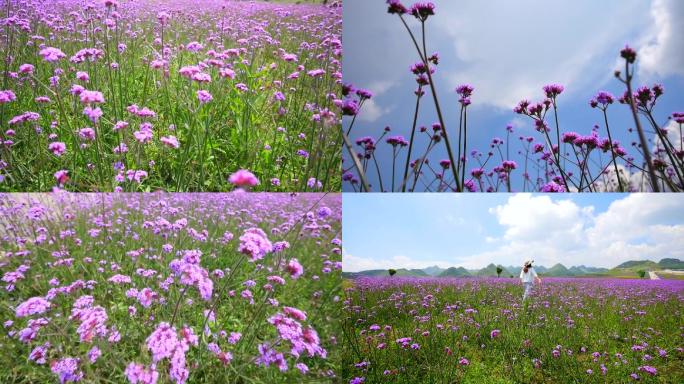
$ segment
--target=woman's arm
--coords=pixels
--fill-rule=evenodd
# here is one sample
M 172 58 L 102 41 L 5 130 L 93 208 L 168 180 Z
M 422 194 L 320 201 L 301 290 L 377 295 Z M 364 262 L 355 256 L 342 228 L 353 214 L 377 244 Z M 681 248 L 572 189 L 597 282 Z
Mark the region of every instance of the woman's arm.
M 541 284 L 542 282 L 541 278 L 539 276 L 535 276 L 535 279 L 538 284 Z

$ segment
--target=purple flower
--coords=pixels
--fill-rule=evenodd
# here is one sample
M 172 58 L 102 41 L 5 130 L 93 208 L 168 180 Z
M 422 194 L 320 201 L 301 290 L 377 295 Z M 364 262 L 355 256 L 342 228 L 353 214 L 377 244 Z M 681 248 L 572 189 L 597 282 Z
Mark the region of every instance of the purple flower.
M 81 129 L 79 132 L 79 136 L 83 139 L 90 141 L 96 140 L 95 139 L 95 134 L 96 134 L 94 129 L 89 127 L 88 127 Z
M 156 383 L 160 374 L 155 370 L 154 365 L 147 369 L 143 364 L 139 364 L 131 362 L 126 368 L 125 372 L 124 372 L 128 380 L 132 384 L 156 384 Z
M 550 181 L 550 182 L 546 184 L 542 187 L 540 191 L 546 193 L 559 193 L 566 192 L 565 187 L 553 181 Z
M 80 92 L 80 99 L 81 103 L 86 104 L 100 103 L 104 103 L 105 101 L 102 93 L 98 91 L 94 91 L 84 90 Z
M 42 365 L 46 363 L 46 359 L 48 351 L 49 346 L 50 348 L 50 344 L 51 343 L 47 342 L 42 345 L 35 347 L 32 351 L 29 356 L 29 360 L 35 361 L 37 364 Z
M 642 372 L 646 372 L 648 374 L 652 376 L 654 376 L 657 374 L 657 370 L 655 367 L 646 365 L 644 366 L 642 366 L 638 367 L 638 370 Z
M 388 8 L 388 13 L 393 14 L 398 14 L 400 15 L 408 13 L 408 9 L 403 5 L 401 4 L 400 0 L 387 0 Z
M 490 331 L 490 338 L 493 339 L 497 337 L 501 332 L 501 331 L 497 329 Z
M 78 364 L 80 360 L 76 358 L 66 357 L 68 358 L 63 358 L 57 361 L 51 365 L 51 371 L 59 376 L 60 383 L 63 384 L 69 382 L 75 382 L 80 381 L 83 377 L 83 372 L 79 370 Z
M 197 92 L 197 96 L 201 104 L 205 104 L 209 102 L 213 99 L 213 97 L 208 91 L 204 90 L 198 90 Z
M 286 271 L 291 275 L 289 276 L 293 279 L 297 279 L 303 275 L 304 271 L 304 270 L 303 266 L 299 263 L 297 259 L 293 258 L 293 259 L 289 260 L 286 266 Z
M 357 101 L 353 99 L 348 98 L 343 101 L 340 107 L 343 115 L 352 116 L 354 116 L 358 114 L 359 110 L 359 106 Z
M 99 348 L 96 346 L 95 346 L 91 348 L 87 354 L 88 357 L 91 363 L 95 363 L 100 356 L 101 356 L 101 352 Z
M 465 85 L 461 85 L 456 88 L 456 92 L 463 97 L 467 97 L 471 96 L 473 91 L 474 91 L 474 87 L 473 86 L 468 84 L 463 84 Z
M 373 93 L 369 90 L 365 89 L 357 89 L 356 91 L 356 95 L 359 96 L 360 99 L 370 99 L 373 97 Z
M 69 180 L 68 171 L 69 170 L 57 170 L 59 171 L 55 172 L 54 176 L 58 185 L 63 185 Z
M 564 87 L 562 85 L 558 84 L 550 84 L 543 87 L 543 89 L 547 98 L 554 99 L 564 91 Z
M 102 110 L 99 107 L 93 108 L 90 106 L 86 106 L 83 111 L 83 114 L 87 116 L 91 122 L 95 123 L 96 125 L 100 118 L 103 114 Z
M 148 337 L 146 340 L 147 349 L 152 353 L 152 358 L 155 363 L 165 358 L 170 358 L 178 346 L 180 342 L 178 339 L 176 329 L 167 323 L 162 321 L 157 327 Z
M 249 171 L 244 169 L 242 169 L 230 175 L 228 181 L 233 184 L 239 187 L 249 187 L 254 186 L 259 184 L 259 181 L 255 175 Z
M 202 44 L 196 41 L 195 41 L 188 43 L 186 46 L 186 50 L 190 52 L 197 52 L 203 49 L 204 47 Z
M 50 308 L 51 304 L 50 302 L 41 297 L 32 297 L 17 306 L 15 313 L 16 317 L 24 317 L 33 315 L 37 314 L 41 314 L 45 312 Z
M 66 56 L 62 51 L 57 48 L 51 47 L 48 47 L 41 49 L 39 53 L 43 58 L 46 61 L 50 62 L 54 62 L 66 57 Z
M 11 90 L 3 90 L 1 91 L 0 92 L 0 104 L 3 104 L 11 102 L 16 100 L 16 96 L 14 92 Z
M 178 140 L 175 136 L 171 135 L 167 136 L 164 136 L 160 138 L 160 142 L 161 142 L 168 147 L 175 149 L 179 148 L 180 145 Z
M 249 256 L 251 261 L 256 261 L 262 259 L 265 255 L 273 250 L 273 246 L 264 231 L 259 228 L 248 228 L 240 238 L 240 244 L 238 250 L 241 253 Z
M 394 147 L 399 146 L 403 147 L 408 146 L 409 142 L 402 136 L 400 135 L 396 135 L 398 136 L 390 136 L 387 140 L 386 138 L 386 142 Z
M 630 64 L 635 62 L 637 55 L 636 51 L 627 45 L 622 49 L 620 53 L 621 57 L 626 60 Z
M 424 22 L 429 16 L 434 15 L 434 11 L 435 5 L 430 2 L 417 2 L 412 5 L 409 10 L 412 15 L 418 19 Z

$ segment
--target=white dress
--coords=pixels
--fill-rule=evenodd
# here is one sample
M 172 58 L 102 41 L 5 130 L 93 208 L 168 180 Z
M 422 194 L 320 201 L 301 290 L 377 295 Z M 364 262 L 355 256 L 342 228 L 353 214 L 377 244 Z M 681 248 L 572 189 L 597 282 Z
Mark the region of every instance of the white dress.
M 533 285 L 534 279 L 538 276 L 536 272 L 533 267 L 530 267 L 526 273 L 525 273 L 523 268 L 520 273 L 520 278 L 523 284 L 524 288 L 523 301 L 530 295 Z

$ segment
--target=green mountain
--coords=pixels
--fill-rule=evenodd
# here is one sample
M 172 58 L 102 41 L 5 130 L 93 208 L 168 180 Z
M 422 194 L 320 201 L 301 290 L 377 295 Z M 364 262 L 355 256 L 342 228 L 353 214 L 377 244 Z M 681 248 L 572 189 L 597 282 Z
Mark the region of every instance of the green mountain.
M 465 268 L 461 267 L 455 268 L 457 267 L 451 267 L 449 268 L 444 270 L 437 276 L 440 277 L 464 277 L 471 276 L 471 275 Z
M 505 268 L 512 273 L 515 277 L 519 276 L 519 274 L 523 267 L 521 266 L 509 266 Z M 533 267 L 538 274 L 541 274 L 547 271 L 547 268 L 541 265 L 534 265 Z
M 403 269 L 398 269 L 396 275 L 394 276 L 413 276 L 426 277 L 430 276 L 424 270 L 420 269 L 409 269 L 411 270 Z
M 382 277 L 389 276 L 389 271 L 385 269 L 379 269 L 377 270 L 369 270 L 357 272 L 343 272 L 342 276 L 346 278 L 367 277 Z M 411 269 L 409 270 L 401 268 L 403 269 L 397 269 L 395 276 L 407 276 L 428 277 L 429 275 L 422 270 L 418 269 Z
M 342 273 L 343 277 L 348 278 L 352 278 L 364 276 L 369 277 L 376 277 L 387 276 L 389 275 L 387 270 L 365 270 L 367 271 L 353 272 L 344 272 Z
M 589 267 L 588 267 L 581 265 L 579 266 L 574 266 L 568 269 L 571 275 L 578 276 L 582 275 L 595 274 L 600 274 L 605 273 L 609 271 L 607 268 Z
M 423 269 L 424 272 L 431 276 L 438 276 L 445 271 L 444 269 L 437 266 L 432 266 Z
M 492 263 L 486 267 L 482 269 L 481 269 L 474 274 L 476 276 L 497 276 L 496 270 L 498 266 Z M 503 277 L 507 277 L 512 274 L 512 273 L 508 271 L 505 267 L 501 266 L 503 270 L 501 273 L 502 278 Z
M 680 259 L 670 258 L 664 258 L 658 262 L 658 264 L 661 268 L 666 269 L 684 269 L 684 261 L 678 260 Z
M 628 261 L 621 264 L 612 269 L 614 270 L 631 271 L 644 270 L 658 270 L 663 268 L 657 263 L 649 260 L 642 260 L 640 261 Z
M 684 261 L 673 258 L 664 258 L 657 263 L 649 260 L 634 260 L 625 262 L 611 269 L 580 265 L 568 268 L 559 263 L 550 268 L 539 265 L 533 266 L 539 275 L 550 277 L 595 276 L 607 275 L 612 276 L 620 276 L 631 275 L 640 270 L 651 271 L 666 269 L 684 269 Z M 433 266 L 422 269 L 397 269 L 395 276 L 437 277 L 496 276 L 496 265 L 492 263 L 482 269 L 468 270 L 462 267 L 452 267 L 444 269 L 437 266 Z M 350 278 L 365 276 L 378 277 L 389 276 L 388 270 L 370 270 L 351 273 L 343 271 L 343 277 Z M 500 276 L 505 277 L 511 276 L 518 277 L 521 266 L 502 266 L 503 270 Z
M 559 263 L 557 263 L 542 274 L 545 276 L 549 276 L 553 277 L 562 276 L 574 276 L 573 272 L 572 272 L 566 268 L 563 264 Z

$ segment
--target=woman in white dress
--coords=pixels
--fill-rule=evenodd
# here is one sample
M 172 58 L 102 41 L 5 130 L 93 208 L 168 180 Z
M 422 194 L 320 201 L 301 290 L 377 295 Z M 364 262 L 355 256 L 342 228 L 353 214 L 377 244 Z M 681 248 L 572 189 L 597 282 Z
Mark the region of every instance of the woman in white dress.
M 541 280 L 538 276 L 532 265 L 533 260 L 527 260 L 524 265 L 520 273 L 520 278 L 524 288 L 523 301 L 529 296 L 532 290 L 533 285 L 535 281 L 541 284 Z

